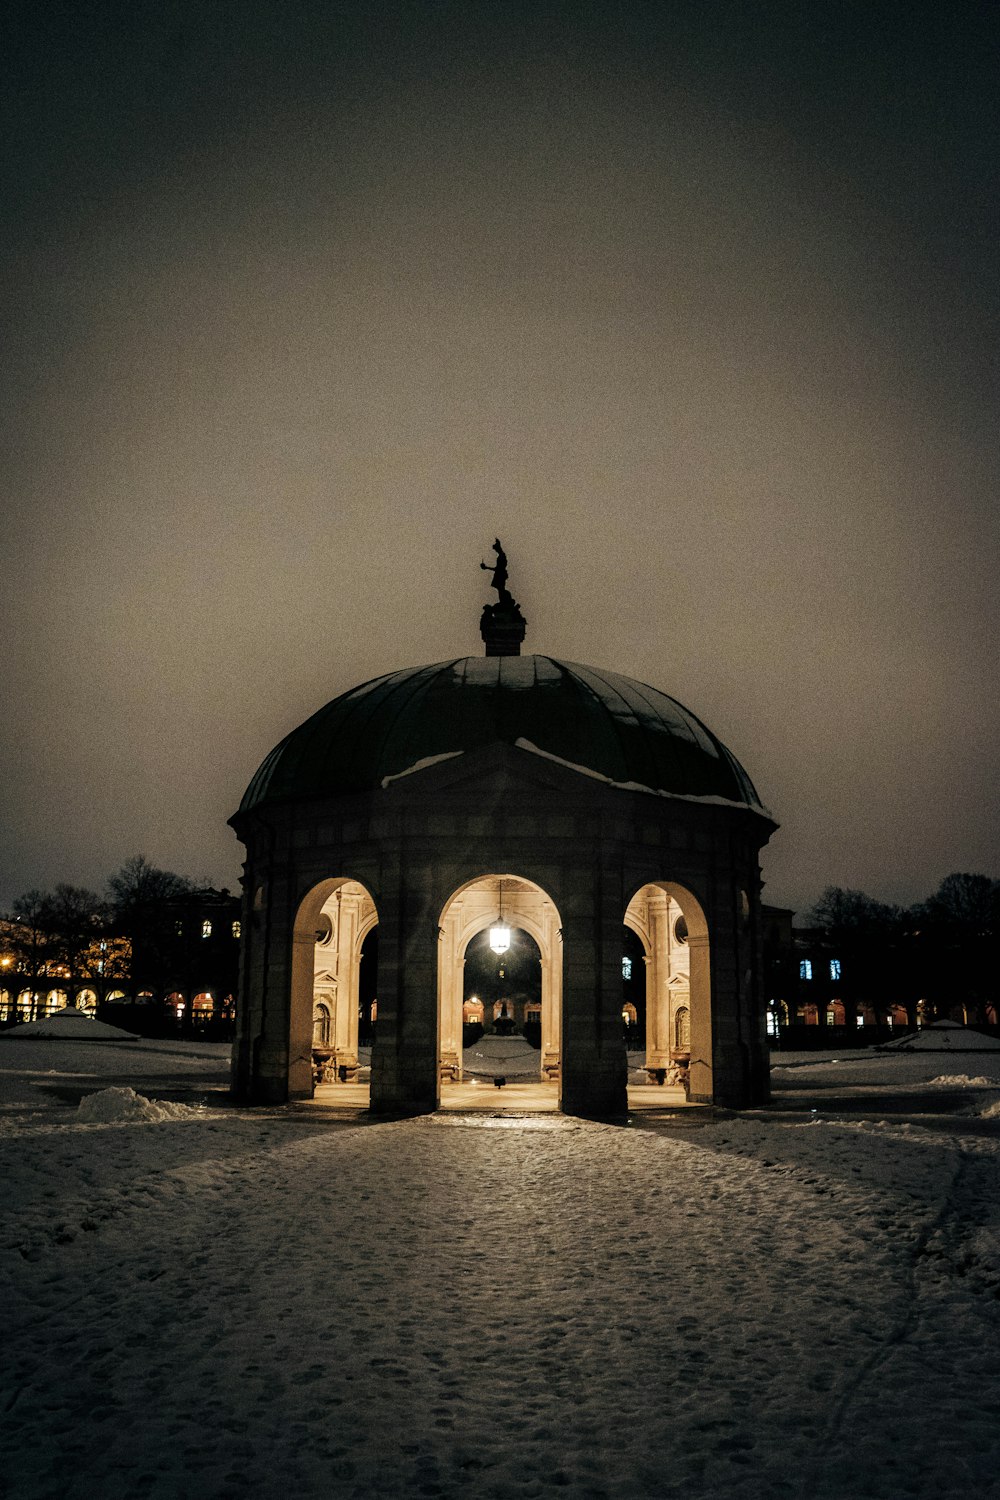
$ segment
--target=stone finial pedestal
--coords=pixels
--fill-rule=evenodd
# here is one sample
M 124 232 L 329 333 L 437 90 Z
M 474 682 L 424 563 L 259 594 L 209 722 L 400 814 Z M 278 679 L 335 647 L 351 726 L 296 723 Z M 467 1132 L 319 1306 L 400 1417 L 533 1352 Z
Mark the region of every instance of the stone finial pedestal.
M 526 630 L 526 622 L 517 604 L 512 601 L 509 606 L 502 603 L 485 605 L 480 619 L 480 632 L 486 648 L 485 656 L 518 656 Z

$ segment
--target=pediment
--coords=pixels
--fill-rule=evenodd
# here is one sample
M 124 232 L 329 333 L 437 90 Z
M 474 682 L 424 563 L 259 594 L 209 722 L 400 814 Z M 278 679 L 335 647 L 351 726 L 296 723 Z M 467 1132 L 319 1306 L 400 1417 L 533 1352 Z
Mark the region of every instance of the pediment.
M 579 795 L 582 790 L 599 791 L 600 782 L 556 761 L 506 743 L 499 742 L 413 768 L 389 778 L 382 791 L 393 800 L 421 800 L 432 793 L 437 803 L 451 796 L 464 802 L 478 796 L 488 803 L 495 797 L 515 791 L 572 792 Z

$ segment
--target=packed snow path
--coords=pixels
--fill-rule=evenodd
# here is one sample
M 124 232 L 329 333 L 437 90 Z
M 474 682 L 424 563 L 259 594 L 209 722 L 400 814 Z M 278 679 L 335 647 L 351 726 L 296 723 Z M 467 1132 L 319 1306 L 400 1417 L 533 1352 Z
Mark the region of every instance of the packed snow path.
M 619 1128 L 554 1117 L 433 1116 L 407 1122 L 334 1124 L 296 1112 L 191 1111 L 177 1120 L 87 1124 L 22 1073 L 25 1044 L 0 1041 L 0 1067 L 12 1087 L 1 1127 L 7 1184 L 2 1207 L 2 1470 L 10 1499 L 339 1497 L 723 1497 L 856 1500 L 1000 1495 L 1000 1191 L 1000 1121 L 981 1116 L 998 1091 L 969 1092 L 971 1115 L 930 1125 L 758 1115 Z

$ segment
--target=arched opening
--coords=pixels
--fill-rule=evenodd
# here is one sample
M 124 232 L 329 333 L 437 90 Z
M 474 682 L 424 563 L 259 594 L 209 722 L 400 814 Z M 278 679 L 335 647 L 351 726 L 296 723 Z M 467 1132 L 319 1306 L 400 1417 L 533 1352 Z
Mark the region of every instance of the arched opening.
M 212 992 L 200 992 L 194 996 L 191 1003 L 192 1007 L 192 1022 L 196 1029 L 205 1029 L 213 1019 L 215 1011 L 215 999 Z
M 92 988 L 80 989 L 76 994 L 74 1001 L 75 1007 L 93 1016 L 96 1012 L 98 1001 L 97 993 Z
M 524 877 L 505 873 L 486 875 L 460 888 L 446 903 L 439 921 L 438 1003 L 438 1071 L 440 1083 L 474 1088 L 503 1077 L 509 1086 L 548 1086 L 544 1092 L 521 1101 L 528 1107 L 556 1107 L 561 1055 L 562 949 L 561 920 L 554 902 L 541 887 Z M 449 1094 L 441 1103 L 459 1105 L 459 1096 Z M 477 1041 L 480 1026 L 486 1033 Z
M 333 1035 L 332 1014 L 330 1006 L 321 1000 L 314 1006 L 313 1031 L 313 1045 L 314 1051 L 318 1048 L 328 1048 L 331 1044 Z
M 467 1023 L 465 1019 L 467 1005 L 488 1034 L 523 1036 L 541 1025 L 541 955 L 538 945 L 528 931 L 510 924 L 508 945 L 497 953 L 491 943 L 491 928 L 482 929 L 470 939 L 465 950 L 463 982 L 463 1031 Z M 463 1033 L 463 1046 L 467 1048 L 473 1038 Z M 536 1048 L 540 1042 L 540 1034 L 532 1038 Z
M 377 950 L 375 934 L 378 918 L 374 900 L 363 884 L 348 877 L 321 881 L 301 900 L 294 925 L 289 1032 L 289 1098 L 311 1097 L 317 1085 L 341 1090 L 346 1085 L 363 1086 L 364 1097 L 352 1094 L 350 1102 L 367 1102 L 377 974 Z
M 708 924 L 700 903 L 688 889 L 667 880 L 646 883 L 630 900 L 624 916 L 623 976 L 624 1004 L 644 1016 L 644 1037 L 626 1040 L 630 1050 L 630 1104 L 641 1105 L 646 1097 L 633 1091 L 647 1086 L 683 1088 L 688 1099 L 711 1102 L 713 1091 L 710 964 Z M 641 1010 L 635 990 L 642 986 Z

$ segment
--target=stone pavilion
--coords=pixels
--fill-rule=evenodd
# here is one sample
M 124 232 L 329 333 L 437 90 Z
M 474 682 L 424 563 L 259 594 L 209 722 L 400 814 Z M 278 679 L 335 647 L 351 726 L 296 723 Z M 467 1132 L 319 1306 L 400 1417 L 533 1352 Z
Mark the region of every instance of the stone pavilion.
M 537 943 L 541 966 L 539 1078 L 552 1086 L 563 1113 L 617 1119 L 627 1111 L 627 1064 L 623 1032 L 622 927 L 638 935 L 645 961 L 646 1067 L 651 1078 L 682 1076 L 690 1099 L 741 1108 L 768 1099 L 768 1060 L 762 975 L 759 852 L 777 826 L 736 757 L 693 714 L 663 692 L 613 672 L 521 651 L 526 622 L 507 588 L 506 559 L 498 541 L 492 581 L 499 599 L 482 611 L 483 654 L 397 671 L 344 692 L 284 738 L 259 766 L 231 823 L 246 849 L 240 993 L 233 1070 L 233 1094 L 245 1101 L 271 1104 L 313 1095 L 315 1027 L 321 1024 L 339 1079 L 357 1076 L 360 958 L 367 936 L 378 927 L 377 1011 L 369 1107 L 382 1114 L 434 1111 L 443 1083 L 462 1078 L 463 958 L 470 940 L 489 927 L 490 940 L 520 928 Z

